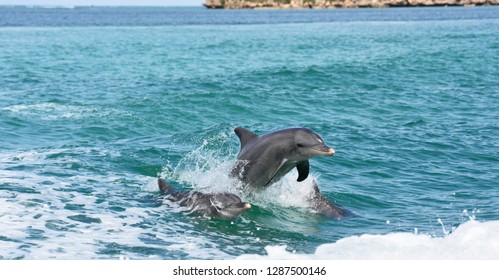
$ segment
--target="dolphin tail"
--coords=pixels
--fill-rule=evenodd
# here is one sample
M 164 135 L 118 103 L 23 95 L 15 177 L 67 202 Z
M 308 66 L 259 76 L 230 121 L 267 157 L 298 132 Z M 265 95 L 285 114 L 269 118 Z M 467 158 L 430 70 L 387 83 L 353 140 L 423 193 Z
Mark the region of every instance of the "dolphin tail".
M 317 184 L 314 179 L 313 184 L 314 191 L 311 200 L 311 208 L 319 214 L 329 217 L 334 218 L 340 219 L 345 217 L 348 215 L 348 211 L 340 207 L 335 205 L 326 198 L 320 191 Z
M 161 193 L 166 194 L 168 194 L 174 191 L 173 187 L 169 185 L 166 181 L 160 178 L 158 178 L 158 185 Z

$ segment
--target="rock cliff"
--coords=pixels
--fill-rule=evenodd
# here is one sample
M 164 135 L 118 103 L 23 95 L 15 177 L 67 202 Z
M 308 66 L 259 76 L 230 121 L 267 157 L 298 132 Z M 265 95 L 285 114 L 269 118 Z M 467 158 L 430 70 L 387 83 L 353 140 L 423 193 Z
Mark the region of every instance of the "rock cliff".
M 315 9 L 328 8 L 373 8 L 415 6 L 474 6 L 495 5 L 499 5 L 499 0 L 206 0 L 203 5 L 208 8 L 215 9 L 281 9 L 304 8 L 311 8 Z

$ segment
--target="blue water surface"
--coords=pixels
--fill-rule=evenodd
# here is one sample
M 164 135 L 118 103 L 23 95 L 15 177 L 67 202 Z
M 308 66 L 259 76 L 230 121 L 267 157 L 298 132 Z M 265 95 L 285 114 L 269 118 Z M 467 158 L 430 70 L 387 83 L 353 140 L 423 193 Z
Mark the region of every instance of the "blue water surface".
M 242 254 L 264 253 L 266 245 L 286 245 L 289 251 L 312 253 L 318 245 L 333 242 L 345 237 L 368 233 L 415 232 L 439 237 L 468 220 L 488 221 L 499 220 L 499 9 L 495 7 L 257 11 L 214 11 L 201 8 L 79 7 L 70 9 L 54 8 L 0 7 L 0 259 L 231 259 Z M 337 153 L 331 158 L 311 159 L 311 177 L 303 183 L 295 182 L 296 174 L 291 174 L 262 194 L 243 198 L 251 201 L 253 208 L 235 221 L 212 220 L 187 214 L 176 206 L 159 200 L 155 178 L 161 176 L 178 187 L 212 191 L 224 190 L 238 193 L 227 175 L 238 153 L 239 142 L 232 130 L 239 125 L 260 134 L 288 127 L 307 127 L 318 133 Z M 332 201 L 354 213 L 346 220 L 327 219 L 310 212 L 300 198 L 316 179 L 323 193 Z

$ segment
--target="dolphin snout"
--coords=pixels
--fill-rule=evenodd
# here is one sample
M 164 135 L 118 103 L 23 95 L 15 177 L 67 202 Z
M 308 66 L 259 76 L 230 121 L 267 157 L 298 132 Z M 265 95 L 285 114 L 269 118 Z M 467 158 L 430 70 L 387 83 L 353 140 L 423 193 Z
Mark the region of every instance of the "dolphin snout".
M 333 156 L 335 152 L 335 150 L 334 149 L 324 145 L 319 149 L 320 153 L 319 155 L 326 156 Z
M 251 204 L 246 202 L 242 202 L 239 206 L 238 204 L 238 208 L 239 208 L 243 211 L 245 211 L 251 208 Z
M 242 202 L 230 208 L 226 209 L 227 213 L 230 213 L 230 215 L 236 216 L 244 212 L 249 210 L 251 208 L 251 204 L 246 202 Z
M 231 207 L 230 208 L 240 211 L 245 211 L 251 208 L 252 207 L 250 203 L 245 202 L 241 202 Z

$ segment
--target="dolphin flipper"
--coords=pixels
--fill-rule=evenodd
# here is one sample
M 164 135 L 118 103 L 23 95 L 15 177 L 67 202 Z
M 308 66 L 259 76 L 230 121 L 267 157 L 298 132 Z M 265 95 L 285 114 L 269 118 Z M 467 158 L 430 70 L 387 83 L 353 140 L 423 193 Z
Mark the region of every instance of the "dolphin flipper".
M 309 173 L 309 161 L 307 160 L 297 163 L 299 164 L 296 167 L 298 171 L 298 176 L 299 174 L 297 181 L 300 182 L 304 180 L 308 177 Z

